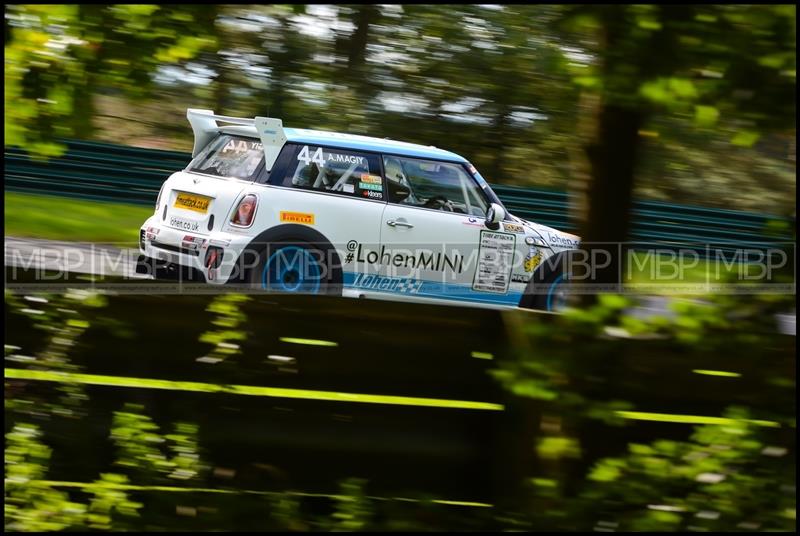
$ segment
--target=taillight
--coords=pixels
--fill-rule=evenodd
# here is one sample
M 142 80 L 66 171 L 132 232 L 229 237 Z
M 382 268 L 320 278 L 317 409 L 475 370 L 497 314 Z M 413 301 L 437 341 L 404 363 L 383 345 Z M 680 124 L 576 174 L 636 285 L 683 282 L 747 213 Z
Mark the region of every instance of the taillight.
M 236 225 L 245 226 L 250 226 L 252 223 L 254 215 L 256 210 L 257 200 L 256 196 L 252 194 L 248 194 L 239 203 L 233 215 L 231 222 Z
M 206 251 L 205 266 L 208 268 L 217 268 L 221 265 L 223 258 L 224 251 L 222 247 L 209 246 L 207 252 Z
M 157 200 L 155 207 L 156 214 L 160 205 L 160 201 L 163 191 L 165 184 L 163 184 L 160 190 L 158 195 Z

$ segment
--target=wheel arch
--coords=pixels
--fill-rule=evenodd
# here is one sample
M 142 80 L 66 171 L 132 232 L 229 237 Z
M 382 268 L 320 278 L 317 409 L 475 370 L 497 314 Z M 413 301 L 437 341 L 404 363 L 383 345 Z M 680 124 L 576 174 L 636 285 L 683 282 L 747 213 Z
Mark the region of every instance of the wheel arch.
M 327 237 L 317 230 L 308 226 L 296 224 L 282 224 L 270 228 L 260 233 L 246 245 L 235 262 L 238 273 L 237 277 L 231 278 L 228 282 L 235 283 L 244 281 L 252 263 L 253 258 L 246 258 L 266 250 L 268 244 L 275 242 L 301 242 L 309 244 L 315 248 L 326 252 L 326 259 L 330 259 L 328 283 L 341 286 L 343 279 L 343 275 L 341 259 L 336 249 Z
M 527 284 L 519 303 L 519 307 L 530 309 L 541 309 L 537 305 L 540 301 L 535 287 L 538 285 L 546 286 L 550 284 L 551 280 L 559 275 L 569 271 L 570 264 L 570 258 L 575 250 L 565 250 L 557 252 L 543 260 L 541 264 L 536 268 Z

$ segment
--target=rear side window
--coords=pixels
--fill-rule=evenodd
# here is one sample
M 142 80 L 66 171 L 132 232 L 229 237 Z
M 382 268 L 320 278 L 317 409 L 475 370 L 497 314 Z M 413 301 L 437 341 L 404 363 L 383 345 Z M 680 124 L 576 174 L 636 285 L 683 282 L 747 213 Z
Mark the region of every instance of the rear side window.
M 251 181 L 255 179 L 264 161 L 263 146 L 259 140 L 247 137 L 223 134 L 218 137 L 207 145 L 190 164 L 188 171 L 229 178 L 233 178 Z
M 379 158 L 375 155 L 340 149 L 334 149 L 310 145 L 299 145 L 294 147 L 294 155 L 290 162 L 280 185 L 284 186 L 376 200 L 384 200 L 383 184 Z

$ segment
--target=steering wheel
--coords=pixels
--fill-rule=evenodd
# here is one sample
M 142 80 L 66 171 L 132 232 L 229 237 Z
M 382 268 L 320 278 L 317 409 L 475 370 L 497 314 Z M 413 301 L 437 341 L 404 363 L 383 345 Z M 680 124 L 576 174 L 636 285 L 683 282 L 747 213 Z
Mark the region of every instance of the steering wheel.
M 454 211 L 454 208 L 452 202 L 442 195 L 437 195 L 430 198 L 424 203 L 423 207 L 428 208 L 440 209 L 445 210 L 452 212 Z

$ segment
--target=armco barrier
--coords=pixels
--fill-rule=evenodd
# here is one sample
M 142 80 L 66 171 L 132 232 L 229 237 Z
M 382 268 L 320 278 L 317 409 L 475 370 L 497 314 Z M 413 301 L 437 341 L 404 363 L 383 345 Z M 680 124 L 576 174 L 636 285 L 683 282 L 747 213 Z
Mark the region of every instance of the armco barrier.
M 30 159 L 24 150 L 5 148 L 5 190 L 56 195 L 95 200 L 124 202 L 149 205 L 154 203 L 162 183 L 172 172 L 184 168 L 191 158 L 188 153 L 140 148 L 103 143 L 69 140 L 65 156 L 44 162 Z M 766 243 L 794 241 L 791 234 L 794 224 L 785 217 L 652 201 L 639 201 L 634 204 L 631 241 L 654 246 L 687 246 L 700 249 L 706 244 L 727 248 L 744 245 L 762 246 Z M 494 190 L 504 203 L 515 215 L 566 231 L 576 231 L 568 217 L 568 194 L 562 191 L 493 185 Z M 783 222 L 777 227 L 770 227 L 769 221 Z

